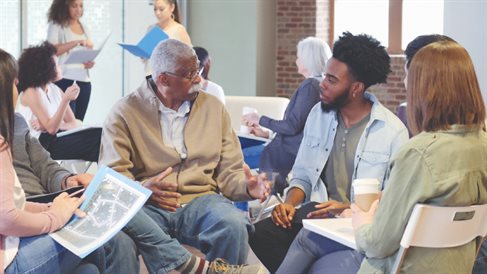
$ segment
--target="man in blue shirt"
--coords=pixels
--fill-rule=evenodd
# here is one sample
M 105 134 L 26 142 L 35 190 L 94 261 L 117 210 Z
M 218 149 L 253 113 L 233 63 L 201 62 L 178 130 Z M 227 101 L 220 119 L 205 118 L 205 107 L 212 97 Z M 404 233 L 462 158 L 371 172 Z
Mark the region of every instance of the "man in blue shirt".
M 390 58 L 384 47 L 375 39 L 367 35 L 353 35 L 347 31 L 334 44 L 332 58 L 328 61 L 325 75 L 320 84 L 321 92 L 320 96 L 321 102 L 314 106 L 308 117 L 304 131 L 304 136 L 292 172 L 292 178 L 289 185 L 285 202 L 275 207 L 270 218 L 257 223 L 255 232 L 248 241 L 256 255 L 272 273 L 276 271 L 284 258 L 291 243 L 302 227 L 300 220 L 293 220 L 297 211 L 296 206 L 311 201 L 317 202 L 316 206 L 311 207 L 311 212 L 299 215 L 309 218 L 326 218 L 340 213 L 350 207 L 351 183 L 356 178 L 375 178 L 384 183 L 389 162 L 394 152 L 408 140 L 408 131 L 402 122 L 390 111 L 381 104 L 374 95 L 366 91 L 370 86 L 380 83 L 385 83 L 390 69 Z

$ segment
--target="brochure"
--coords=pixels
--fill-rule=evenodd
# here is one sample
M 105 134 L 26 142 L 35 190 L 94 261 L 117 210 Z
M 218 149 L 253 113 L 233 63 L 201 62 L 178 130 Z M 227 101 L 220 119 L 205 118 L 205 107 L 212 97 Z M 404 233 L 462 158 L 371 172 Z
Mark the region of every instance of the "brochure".
M 94 129 L 101 129 L 101 126 L 97 125 L 82 125 L 82 126 L 72 129 L 58 132 L 56 135 L 58 138 L 61 137 L 72 134 L 77 132 Z
M 241 146 L 242 149 L 245 148 L 260 145 L 266 144 L 271 141 L 270 140 L 270 139 L 259 137 L 258 137 L 254 135 L 246 134 L 242 133 L 238 133 L 237 135 L 239 139 Z
M 63 65 L 72 64 L 81 64 L 92 61 L 96 58 L 103 48 L 111 34 L 111 33 L 107 35 L 107 36 L 103 41 L 98 49 L 95 49 L 97 50 L 82 48 L 84 49 L 75 50 L 71 51 L 67 58 L 64 60 Z
M 74 217 L 67 225 L 50 235 L 57 242 L 81 258 L 85 257 L 108 241 L 125 226 L 142 207 L 150 196 L 152 192 L 145 188 L 138 183 L 133 181 L 105 166 L 101 166 L 99 170 L 85 192 L 86 198 L 80 208 L 88 214 L 83 218 Z
M 153 50 L 157 45 L 161 41 L 168 39 L 169 37 L 159 26 L 155 26 L 147 33 L 137 45 L 128 44 L 122 43 L 118 43 L 121 47 L 134 55 L 145 59 L 149 59 L 151 55 Z

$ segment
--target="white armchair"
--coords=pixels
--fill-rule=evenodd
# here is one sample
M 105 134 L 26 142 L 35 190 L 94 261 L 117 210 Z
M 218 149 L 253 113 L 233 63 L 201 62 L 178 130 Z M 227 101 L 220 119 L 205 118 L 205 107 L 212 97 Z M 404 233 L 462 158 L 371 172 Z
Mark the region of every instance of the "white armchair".
M 225 96 L 226 106 L 228 112 L 229 112 L 232 124 L 232 128 L 237 132 L 240 130 L 242 111 L 243 106 L 252 107 L 256 109 L 259 115 L 265 115 L 271 118 L 276 119 L 283 119 L 285 110 L 289 102 L 289 99 L 280 97 L 273 97 L 251 96 Z

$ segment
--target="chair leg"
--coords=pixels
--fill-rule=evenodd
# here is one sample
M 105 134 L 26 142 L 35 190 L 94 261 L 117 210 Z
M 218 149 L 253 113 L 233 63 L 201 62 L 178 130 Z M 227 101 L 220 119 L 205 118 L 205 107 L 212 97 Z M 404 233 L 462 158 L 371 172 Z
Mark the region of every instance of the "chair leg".
M 408 250 L 408 248 L 404 248 L 402 245 L 399 250 L 395 261 L 392 269 L 391 273 L 398 274 L 399 274 L 400 270 L 406 254 Z

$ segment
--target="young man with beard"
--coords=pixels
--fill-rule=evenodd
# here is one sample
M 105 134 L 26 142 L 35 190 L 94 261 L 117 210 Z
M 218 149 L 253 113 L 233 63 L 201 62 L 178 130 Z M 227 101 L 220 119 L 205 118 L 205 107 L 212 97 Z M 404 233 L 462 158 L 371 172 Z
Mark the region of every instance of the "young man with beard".
M 285 202 L 275 207 L 270 218 L 257 223 L 249 241 L 252 248 L 258 257 L 272 273 L 276 271 L 284 258 L 293 240 L 302 227 L 300 222 L 292 221 L 298 211 L 297 206 L 311 201 L 319 203 L 307 214 L 307 218 L 325 218 L 339 214 L 350 206 L 351 184 L 355 178 L 376 178 L 383 184 L 391 157 L 398 148 L 408 140 L 408 132 L 403 123 L 390 111 L 383 106 L 374 95 L 366 91 L 372 84 L 385 83 L 390 69 L 390 59 L 384 47 L 375 39 L 367 35 L 353 35 L 346 31 L 334 44 L 332 58 L 328 61 L 325 75 L 320 84 L 321 94 L 321 102 L 312 109 L 308 117 L 304 131 L 304 136 L 292 171 L 292 175 Z

